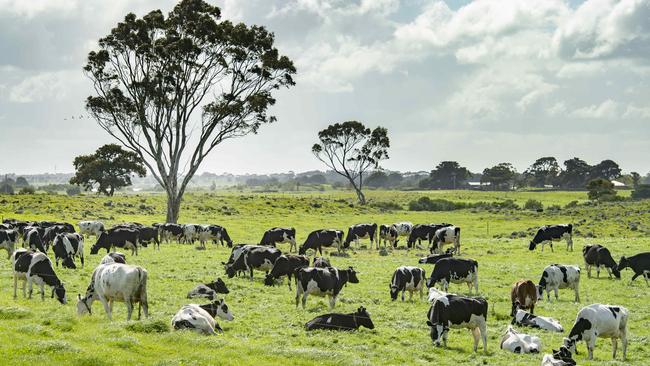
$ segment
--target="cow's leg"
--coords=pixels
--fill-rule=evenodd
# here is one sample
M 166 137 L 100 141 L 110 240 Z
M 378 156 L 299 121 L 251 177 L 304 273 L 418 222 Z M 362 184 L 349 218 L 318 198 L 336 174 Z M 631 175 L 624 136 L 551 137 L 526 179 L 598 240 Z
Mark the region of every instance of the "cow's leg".
M 588 278 L 591 278 L 591 265 L 587 264 L 586 266 L 587 268 L 587 272 Z
M 27 280 L 26 280 L 28 288 L 28 299 L 31 299 L 32 297 L 33 289 L 33 285 L 32 281 L 31 276 L 27 276 Z
M 125 304 L 127 308 L 127 321 L 130 321 L 132 316 L 133 308 L 133 304 L 130 298 L 126 296 L 125 295 L 124 300 Z
M 84 267 L 84 257 L 83 252 L 81 252 L 80 259 L 82 266 L 82 270 Z
M 616 358 L 617 348 L 617 338 L 613 338 L 615 337 L 611 338 L 612 346 L 612 358 L 614 359 Z
M 402 301 L 405 301 L 405 292 L 406 290 L 405 289 L 403 290 L 402 291 L 401 297 Z
M 596 336 L 592 334 L 592 336 L 589 341 L 586 342 L 588 351 L 588 360 L 593 360 L 593 353 L 595 346 Z
M 249 269 L 249 279 L 252 283 L 253 279 L 253 269 L 252 265 Z
M 478 327 L 474 328 L 472 328 L 471 331 L 473 338 L 473 351 L 476 352 L 477 352 L 478 345 L 480 336 Z
M 44 282 L 41 282 L 41 284 L 39 286 L 41 296 L 41 300 L 44 301 L 44 295 L 45 297 L 44 289 L 45 285 Z
M 335 306 L 336 300 L 336 296 L 331 296 L 330 299 L 330 309 L 333 309 Z
M 109 303 L 106 298 L 102 296 L 98 296 L 100 301 L 101 301 L 106 313 L 109 320 L 112 320 L 112 309 L 109 305 Z
M 447 342 L 448 330 L 443 330 L 442 336 L 443 342 L 444 349 L 445 348 L 447 348 Z
M 419 292 L 420 296 L 420 300 L 422 300 L 423 296 L 423 286 L 420 286 Z
M 626 354 L 628 342 L 627 335 L 627 328 L 626 326 L 620 331 L 621 337 L 622 348 L 623 354 L 623 361 L 627 360 L 626 359 Z
M 608 273 L 608 276 L 611 280 L 612 276 L 612 272 L 610 268 L 608 267 L 606 267 L 606 269 Z
M 597 262 L 596 267 L 597 278 L 599 278 L 600 268 L 600 266 Z
M 578 303 L 580 302 L 579 293 L 579 285 L 577 282 L 574 286 L 575 297 L 574 301 Z
M 27 284 L 27 280 L 23 280 L 25 281 L 22 281 L 22 286 L 23 298 L 26 298 L 27 297 L 26 288 Z M 31 299 L 31 294 L 30 297 Z
M 302 298 L 302 307 L 304 310 L 306 306 L 306 302 L 308 294 L 307 292 L 304 292 Z
M 558 293 L 559 289 L 556 285 L 553 290 L 554 290 L 555 298 L 557 302 L 559 300 Z
M 14 279 L 14 285 L 13 290 L 14 288 L 13 294 L 13 298 L 16 299 L 17 297 L 17 275 L 14 271 L 13 281 Z
M 296 291 L 295 302 L 296 308 L 298 307 L 300 294 L 300 288 L 301 288 L 297 283 L 296 287 Z
M 480 324 L 479 328 L 482 340 L 484 351 L 486 354 L 487 352 L 487 327 L 486 322 L 482 322 L 484 323 Z

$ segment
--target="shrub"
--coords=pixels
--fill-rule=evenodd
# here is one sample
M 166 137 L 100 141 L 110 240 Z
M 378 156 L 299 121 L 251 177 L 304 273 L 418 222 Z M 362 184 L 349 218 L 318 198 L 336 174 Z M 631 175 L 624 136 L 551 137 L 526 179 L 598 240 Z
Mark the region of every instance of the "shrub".
M 414 201 L 409 202 L 409 211 L 450 211 L 458 209 L 466 208 L 468 206 L 463 203 L 458 203 L 450 201 L 443 199 L 437 199 L 433 200 L 425 196 L 418 199 Z
M 632 192 L 631 197 L 634 199 L 646 199 L 650 198 L 650 184 L 641 184 L 636 187 L 636 189 Z
M 614 189 L 613 183 L 605 179 L 600 178 L 591 180 L 587 185 L 588 195 L 589 200 L 598 200 L 609 201 L 614 200 L 611 198 L 617 194 L 617 193 Z
M 12 186 L 8 183 L 5 183 L 0 185 L 0 194 L 5 194 L 12 195 L 14 194 L 14 190 Z
M 565 208 L 573 208 L 578 207 L 578 202 L 579 201 L 575 200 L 573 201 L 572 201 L 568 203 L 563 207 Z
M 34 194 L 35 192 L 35 188 L 31 186 L 27 186 L 20 189 L 19 194 L 27 195 Z
M 537 211 L 543 210 L 543 205 L 541 201 L 536 200 L 532 199 L 528 199 L 524 205 L 524 209 L 528 210 Z
M 66 194 L 69 196 L 81 195 L 81 188 L 78 186 L 71 186 L 66 189 Z

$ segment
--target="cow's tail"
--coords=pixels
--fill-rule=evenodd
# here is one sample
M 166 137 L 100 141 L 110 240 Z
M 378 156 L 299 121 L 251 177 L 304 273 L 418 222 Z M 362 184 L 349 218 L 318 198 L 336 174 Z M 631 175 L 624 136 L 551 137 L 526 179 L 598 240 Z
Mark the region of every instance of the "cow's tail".
M 148 308 L 147 291 L 147 279 L 148 275 L 147 271 L 140 267 L 137 267 L 138 274 L 139 278 L 139 284 L 136 292 L 139 302 L 138 317 L 140 317 L 140 312 L 142 307 Z

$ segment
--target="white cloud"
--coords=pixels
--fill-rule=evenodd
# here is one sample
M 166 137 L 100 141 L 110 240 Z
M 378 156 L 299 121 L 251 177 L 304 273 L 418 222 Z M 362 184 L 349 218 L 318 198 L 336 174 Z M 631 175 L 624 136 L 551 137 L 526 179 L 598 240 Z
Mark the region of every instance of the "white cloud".
M 40 13 L 52 12 L 65 13 L 69 13 L 76 9 L 79 1 L 77 0 L 0 0 L 0 12 L 8 12 L 13 14 L 30 18 Z
M 571 115 L 578 118 L 589 119 L 612 119 L 620 117 L 620 113 L 621 108 L 620 103 L 614 101 L 609 99 L 601 103 L 588 106 L 574 110 Z
M 60 72 L 46 72 L 27 77 L 9 89 L 8 96 L 9 101 L 17 103 L 27 103 L 49 101 L 60 101 L 65 99 L 69 89 L 77 87 L 80 83 L 81 75 L 78 73 L 73 73 L 66 71 Z
M 640 107 L 633 105 L 628 105 L 622 117 L 624 118 L 633 119 L 650 119 L 650 107 Z

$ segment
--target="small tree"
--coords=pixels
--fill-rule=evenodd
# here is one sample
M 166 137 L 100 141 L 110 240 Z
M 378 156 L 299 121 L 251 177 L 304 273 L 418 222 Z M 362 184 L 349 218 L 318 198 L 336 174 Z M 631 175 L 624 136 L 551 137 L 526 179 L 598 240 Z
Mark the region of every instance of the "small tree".
M 387 129 L 382 127 L 377 127 L 372 131 L 361 123 L 356 121 L 348 121 L 346 122 L 333 124 L 318 133 L 320 143 L 314 144 L 312 148 L 313 154 L 330 169 L 348 180 L 356 193 L 360 204 L 364 205 L 366 200 L 362 190 L 364 182 L 364 176 L 369 170 L 379 169 L 379 165 L 382 160 L 388 159 L 388 149 L 390 145 Z
M 650 198 L 650 184 L 639 184 L 632 193 L 631 196 L 634 199 L 646 199 Z
M 524 205 L 524 209 L 534 211 L 539 211 L 543 210 L 543 203 L 540 201 L 532 199 L 528 199 L 525 203 Z
M 509 163 L 500 163 L 493 167 L 484 169 L 481 179 L 481 183 L 490 183 L 494 190 L 501 189 L 509 189 L 512 187 L 512 183 L 516 175 L 516 172 L 513 166 Z
M 0 194 L 14 195 L 14 190 L 13 186 L 9 183 L 5 182 L 1 183 L 0 184 Z
M 632 182 L 634 188 L 638 187 L 641 181 L 641 175 L 637 172 L 631 172 L 630 175 Z
M 16 180 L 15 184 L 16 188 L 21 188 L 30 186 L 29 185 L 29 184 L 25 177 L 19 176 L 21 177 L 17 177 Z
M 80 195 L 81 194 L 81 190 L 80 187 L 76 186 L 72 186 L 65 189 L 67 195 L 70 196 Z
M 448 189 L 455 189 L 464 186 L 467 180 L 471 177 L 471 173 L 467 168 L 463 167 L 456 161 L 443 161 L 436 166 L 430 173 L 428 178 L 421 181 L 421 188 Z
M 119 145 L 113 144 L 108 144 L 99 148 L 94 154 L 75 157 L 74 164 L 77 173 L 70 179 L 70 183 L 83 186 L 86 190 L 90 190 L 96 186 L 98 193 L 102 193 L 108 196 L 112 196 L 116 189 L 132 185 L 131 175 L 136 174 L 141 177 L 146 176 L 146 170 L 143 163 L 138 154 L 130 151 L 123 150 Z
M 24 186 L 19 190 L 19 194 L 24 195 L 30 195 L 35 193 L 35 188 L 32 186 Z
M 617 193 L 614 189 L 614 184 L 608 180 L 600 178 L 589 181 L 587 185 L 588 195 L 589 200 L 609 200 L 613 198 Z
M 547 184 L 555 185 L 560 169 L 559 165 L 555 157 L 543 157 L 536 160 L 524 173 L 525 177 L 530 177 L 532 185 L 536 187 L 542 187 Z

